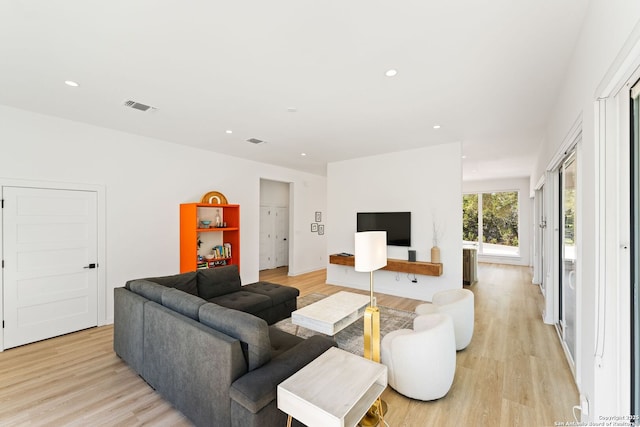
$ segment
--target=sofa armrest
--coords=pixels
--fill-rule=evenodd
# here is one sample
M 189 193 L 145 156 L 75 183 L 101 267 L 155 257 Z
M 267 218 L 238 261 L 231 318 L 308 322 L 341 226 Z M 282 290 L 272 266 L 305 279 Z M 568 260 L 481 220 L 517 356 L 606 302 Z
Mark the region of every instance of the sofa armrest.
M 249 372 L 236 380 L 230 387 L 230 397 L 249 411 L 254 414 L 276 399 L 278 385 L 330 348 L 337 345 L 332 339 L 319 335 L 310 337 L 287 351 L 281 354 L 262 367 Z
M 123 287 L 118 287 L 114 289 L 114 315 L 113 338 L 113 347 L 116 354 L 120 357 L 140 375 L 144 366 L 143 355 L 143 338 L 144 316 L 144 306 L 149 300 Z

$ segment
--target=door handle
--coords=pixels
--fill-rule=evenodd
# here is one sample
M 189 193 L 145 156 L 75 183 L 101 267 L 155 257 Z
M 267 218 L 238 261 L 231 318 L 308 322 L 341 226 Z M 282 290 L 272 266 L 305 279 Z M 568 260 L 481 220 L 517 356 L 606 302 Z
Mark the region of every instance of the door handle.
M 97 264 L 96 263 L 92 263 L 87 266 L 82 267 L 85 269 L 93 269 L 97 267 Z

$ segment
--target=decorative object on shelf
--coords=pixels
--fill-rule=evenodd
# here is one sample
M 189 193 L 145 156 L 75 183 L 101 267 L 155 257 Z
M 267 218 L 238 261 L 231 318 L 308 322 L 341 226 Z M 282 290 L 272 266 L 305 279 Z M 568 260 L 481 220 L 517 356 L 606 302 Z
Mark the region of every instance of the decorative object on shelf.
M 324 226 L 323 224 L 319 224 L 318 227 L 318 234 L 320 235 L 324 235 Z
M 202 226 L 202 228 L 210 228 L 211 221 L 209 220 L 201 220 L 200 222 Z
M 431 248 L 431 262 L 434 263 L 441 263 L 440 248 L 437 246 L 435 246 Z
M 318 232 L 318 224 L 316 223 L 311 223 L 311 232 Z
M 203 196 L 201 200 L 201 203 L 215 204 L 221 204 L 225 205 L 228 204 L 227 198 L 221 193 L 216 191 L 210 191 Z
M 315 212 L 315 222 L 319 223 L 322 222 L 322 213 L 320 211 L 316 211 L 318 212 Z
M 441 263 L 440 248 L 438 247 L 438 243 L 441 236 L 442 230 L 437 225 L 434 219 L 433 226 L 433 246 L 431 249 L 431 263 Z
M 364 358 L 380 363 L 380 312 L 374 297 L 373 272 L 387 266 L 387 240 L 386 231 L 355 232 L 355 270 L 361 272 L 370 272 L 370 305 L 366 308 L 364 318 Z M 381 415 L 385 413 L 385 404 L 379 398 L 359 423 L 365 426 L 373 426 L 378 424 Z
M 215 225 L 215 227 L 221 227 L 222 223 L 221 224 L 221 219 L 219 210 L 216 210 Z

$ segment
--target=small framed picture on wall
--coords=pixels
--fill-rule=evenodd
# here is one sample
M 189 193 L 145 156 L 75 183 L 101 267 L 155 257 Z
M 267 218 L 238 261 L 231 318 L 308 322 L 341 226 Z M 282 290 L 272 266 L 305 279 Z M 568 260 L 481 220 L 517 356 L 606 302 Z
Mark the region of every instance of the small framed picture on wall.
M 318 211 L 319 212 L 315 212 L 315 221 L 318 223 L 322 222 L 322 213 Z
M 311 223 L 311 232 L 318 232 L 318 224 L 316 223 Z

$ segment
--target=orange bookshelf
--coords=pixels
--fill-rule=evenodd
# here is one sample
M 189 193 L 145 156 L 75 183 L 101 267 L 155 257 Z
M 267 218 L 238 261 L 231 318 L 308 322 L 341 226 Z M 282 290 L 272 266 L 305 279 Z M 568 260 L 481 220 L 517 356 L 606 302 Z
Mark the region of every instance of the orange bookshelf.
M 202 203 L 180 204 L 180 273 L 195 271 L 198 267 L 198 255 L 204 256 L 209 253 L 213 247 L 227 243 L 231 244 L 231 257 L 217 258 L 210 260 L 204 260 L 208 266 L 216 261 L 227 260 L 226 265 L 237 265 L 240 270 L 240 206 L 232 204 L 221 205 Z M 226 223 L 226 227 L 215 227 L 215 219 L 218 214 L 222 222 Z M 211 228 L 203 228 L 202 219 L 211 221 Z M 198 249 L 198 241 L 203 243 Z

